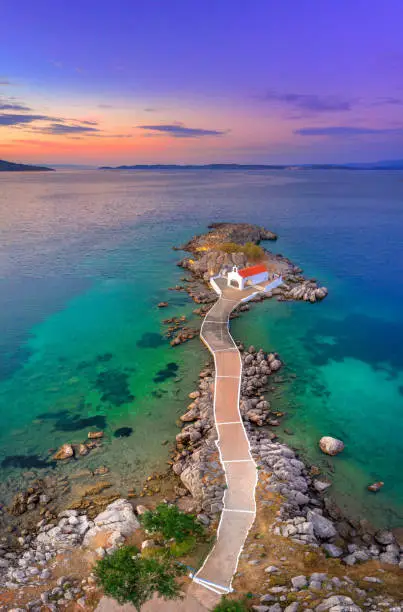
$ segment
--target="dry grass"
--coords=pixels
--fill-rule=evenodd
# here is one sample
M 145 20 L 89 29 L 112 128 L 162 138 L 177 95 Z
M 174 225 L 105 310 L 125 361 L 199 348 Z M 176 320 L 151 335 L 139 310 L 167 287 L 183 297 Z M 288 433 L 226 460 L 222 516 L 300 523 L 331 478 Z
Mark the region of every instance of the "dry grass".
M 288 538 L 274 535 L 270 528 L 278 514 L 282 498 L 264 491 L 269 475 L 261 470 L 256 493 L 257 503 L 257 514 L 255 522 L 248 536 L 233 585 L 236 592 L 235 597 L 241 597 L 249 593 L 256 594 L 266 593 L 273 586 L 290 586 L 291 577 L 302 575 L 310 575 L 315 572 L 325 572 L 330 577 L 337 577 L 342 580 L 346 576 L 354 581 L 357 586 L 367 591 L 371 596 L 380 595 L 389 595 L 398 600 L 403 599 L 403 572 L 396 567 L 383 565 L 376 561 L 371 561 L 350 567 L 342 564 L 340 560 L 329 558 L 319 549 L 294 543 Z M 297 595 L 299 600 L 314 602 L 330 595 L 328 591 L 310 591 L 306 590 Z M 361 580 L 366 576 L 375 576 L 383 580 L 382 584 L 373 584 Z M 269 575 L 263 570 L 271 564 L 279 568 L 282 573 Z M 259 565 L 249 565 L 244 554 L 250 554 L 251 558 L 260 560 Z M 351 596 L 359 604 L 356 593 L 338 589 L 338 593 Z M 297 596 L 292 592 L 288 598 L 290 602 Z M 268 506 L 263 502 L 272 502 Z

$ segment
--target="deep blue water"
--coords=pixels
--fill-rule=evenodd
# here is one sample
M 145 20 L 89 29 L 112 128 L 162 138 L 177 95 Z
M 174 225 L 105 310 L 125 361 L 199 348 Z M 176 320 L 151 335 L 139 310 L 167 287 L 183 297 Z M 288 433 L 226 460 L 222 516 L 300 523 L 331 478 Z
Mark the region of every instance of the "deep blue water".
M 19 481 L 24 473 L 12 456 L 29 456 L 47 462 L 48 449 L 68 440 L 80 441 L 88 428 L 86 418 L 103 418 L 107 436 L 100 463 L 112 462 L 123 487 L 135 467 L 138 478 L 168 453 L 161 442 L 175 433 L 175 419 L 184 407 L 187 394 L 205 354 L 197 342 L 172 350 L 161 339 L 161 318 L 184 312 L 191 315 L 192 306 L 183 295 L 167 292 L 167 287 L 179 281 L 182 272 L 175 265 L 179 255 L 170 249 L 218 219 L 261 223 L 281 236 L 273 249 L 286 255 L 329 288 L 329 297 L 319 305 L 269 302 L 254 307 L 254 313 L 234 322 L 234 334 L 241 339 L 278 352 L 286 362 L 285 383 L 272 402 L 288 412 L 284 425 L 294 433 L 285 440 L 329 472 L 316 444 L 323 434 L 340 436 L 346 443 L 346 452 L 331 461 L 332 494 L 347 512 L 368 517 L 378 524 L 403 525 L 403 485 L 399 471 L 403 455 L 403 320 L 401 315 L 403 264 L 403 172 L 303 171 L 210 171 L 162 172 L 62 172 L 40 175 L 0 175 L 0 420 L 1 460 L 10 459 L 1 471 L 4 482 Z M 386 486 L 377 496 L 366 491 L 367 484 L 382 479 Z M 113 432 L 124 425 L 135 432 L 126 439 L 114 438 Z M 168 298 L 171 306 L 162 315 L 154 304 Z M 168 373 L 170 362 L 176 362 L 179 383 Z M 88 458 L 86 465 L 95 465 L 95 459 Z M 163 394 L 163 401 L 155 396 L 156 390 Z

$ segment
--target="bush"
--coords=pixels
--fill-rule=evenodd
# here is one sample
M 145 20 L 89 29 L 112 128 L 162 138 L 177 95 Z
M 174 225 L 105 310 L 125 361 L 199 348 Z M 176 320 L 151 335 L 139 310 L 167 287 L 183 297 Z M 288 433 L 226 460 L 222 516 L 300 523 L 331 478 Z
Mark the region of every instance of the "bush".
M 180 565 L 171 559 L 143 558 L 134 546 L 127 546 L 119 549 L 112 554 L 97 562 L 94 571 L 98 582 L 102 587 L 105 593 L 115 599 L 121 604 L 128 602 L 132 603 L 137 610 L 156 593 L 165 599 L 176 599 L 180 597 L 180 588 L 176 581 L 176 577 L 186 574 L 186 568 Z
M 225 597 L 223 597 L 221 601 L 213 610 L 213 612 L 246 612 L 248 609 L 245 604 L 243 600 L 230 600 Z
M 186 555 L 193 551 L 196 545 L 196 536 L 190 536 L 180 543 L 176 542 L 172 543 L 169 548 L 171 554 L 175 557 L 181 557 Z
M 141 515 L 140 520 L 144 529 L 151 534 L 158 533 L 162 535 L 166 540 L 174 539 L 178 543 L 182 543 L 190 536 L 198 536 L 203 534 L 203 528 L 197 521 L 193 515 L 183 513 L 175 506 L 162 503 L 158 505 L 154 511 L 148 511 Z
M 249 242 L 242 247 L 242 248 L 248 260 L 253 261 L 257 261 L 263 258 L 264 254 L 264 252 L 263 248 L 253 243 Z
M 240 245 L 233 242 L 228 242 L 220 245 L 220 250 L 226 253 L 236 253 L 241 252 L 245 254 L 248 260 L 253 261 L 257 261 L 262 259 L 264 255 L 264 249 L 258 245 L 251 242 L 248 242 L 243 245 Z

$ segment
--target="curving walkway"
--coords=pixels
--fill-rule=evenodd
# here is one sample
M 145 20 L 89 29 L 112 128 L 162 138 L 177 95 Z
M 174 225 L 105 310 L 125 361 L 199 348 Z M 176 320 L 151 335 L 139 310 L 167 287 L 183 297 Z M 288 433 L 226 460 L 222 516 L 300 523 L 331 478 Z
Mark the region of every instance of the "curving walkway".
M 240 388 L 242 365 L 240 354 L 229 331 L 229 317 L 234 308 L 242 301 L 256 292 L 256 286 L 241 292 L 227 286 L 226 279 L 219 278 L 215 283 L 221 295 L 205 317 L 200 334 L 201 338 L 213 355 L 215 364 L 214 414 L 218 437 L 217 444 L 227 483 L 223 501 L 224 506 L 219 523 L 216 543 L 202 566 L 194 576 L 194 581 L 219 595 L 230 592 L 232 581 L 245 540 L 254 521 L 256 512 L 255 489 L 257 482 L 257 467 L 251 455 L 249 442 L 243 424 L 239 408 Z

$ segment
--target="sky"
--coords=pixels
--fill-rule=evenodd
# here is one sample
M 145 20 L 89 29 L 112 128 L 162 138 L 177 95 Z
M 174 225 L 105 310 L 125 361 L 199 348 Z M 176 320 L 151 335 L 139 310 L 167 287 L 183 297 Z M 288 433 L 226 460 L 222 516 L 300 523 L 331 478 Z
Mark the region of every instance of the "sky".
M 30 163 L 108 165 L 146 163 L 328 163 L 361 162 L 403 158 L 403 0 L 204 0 L 57 0 L 0 2 L 0 159 Z

